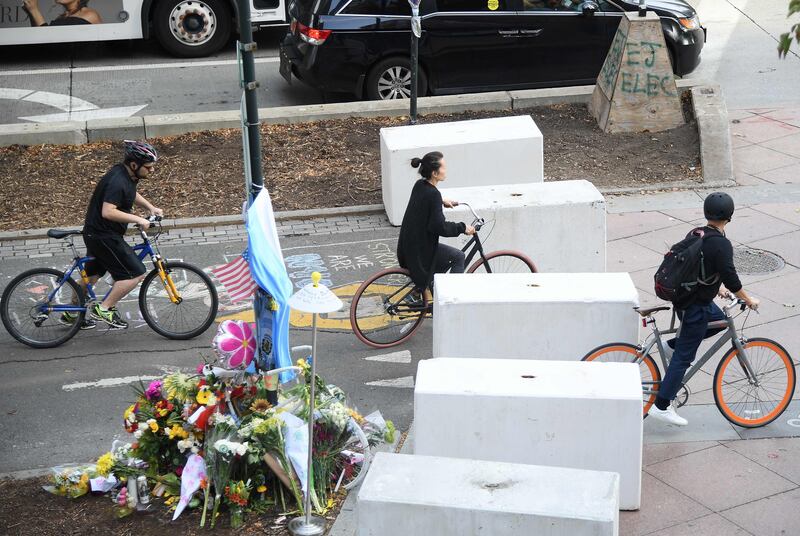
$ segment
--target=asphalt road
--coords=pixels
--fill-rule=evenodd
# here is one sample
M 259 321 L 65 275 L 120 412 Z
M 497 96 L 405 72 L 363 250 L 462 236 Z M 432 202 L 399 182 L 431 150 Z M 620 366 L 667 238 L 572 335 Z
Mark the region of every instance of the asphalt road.
M 31 349 L 17 342 L 0 329 L 0 411 L 0 473 L 50 466 L 54 464 L 92 459 L 107 450 L 114 439 L 127 437 L 122 427 L 122 412 L 136 398 L 131 388 L 139 377 L 156 377 L 177 369 L 192 373 L 203 358 L 215 357 L 210 345 L 215 328 L 191 341 L 171 341 L 156 334 L 141 320 L 135 298 L 122 304 L 120 309 L 130 316 L 131 327 L 124 331 L 109 331 L 102 327 L 78 335 L 59 348 L 44 350 Z M 431 357 L 431 327 L 429 322 L 407 343 L 395 349 L 403 353 L 386 361 L 367 360 L 389 354 L 393 350 L 372 350 L 358 341 L 348 326 L 349 296 L 369 274 L 395 262 L 396 229 L 382 231 L 281 239 L 288 269 L 297 289 L 307 282 L 311 271 L 318 270 L 345 302 L 345 311 L 325 316 L 327 328 L 319 334 L 319 370 L 327 380 L 340 386 L 349 394 L 355 407 L 365 414 L 378 408 L 401 429 L 407 429 L 412 416 L 413 382 L 417 360 Z M 245 245 L 242 241 L 216 245 L 164 248 L 164 253 L 171 258 L 180 258 L 204 268 L 223 263 L 240 253 Z M 0 269 L 0 285 L 4 288 L 11 278 L 32 266 L 50 266 L 63 269 L 70 259 L 65 257 L 16 261 L 4 260 Z M 290 336 L 291 345 L 310 344 L 310 329 L 294 328 Z M 243 312 L 240 308 L 227 307 L 220 311 L 220 318 Z
M 45 121 L 65 120 L 64 110 L 79 110 L 95 107 L 105 111 L 92 113 L 109 116 L 229 110 L 238 109 L 240 98 L 233 42 L 215 57 L 191 60 L 171 58 L 153 40 L 79 44 L 14 46 L 0 48 L 0 124 L 24 121 Z M 786 0 L 689 0 L 698 10 L 702 22 L 708 29 L 708 41 L 703 51 L 701 66 L 688 77 L 721 83 L 730 109 L 774 107 L 798 102 L 797 86 L 800 81 L 800 59 L 798 46 L 786 59 L 779 59 L 776 50 L 778 36 L 789 29 Z M 258 98 L 261 107 L 318 103 L 328 100 L 349 100 L 347 95 L 324 95 L 297 82 L 290 87 L 278 74 L 277 46 L 286 29 L 275 28 L 257 32 L 257 73 L 261 86 Z M 56 95 L 24 97 L 33 91 L 45 91 Z

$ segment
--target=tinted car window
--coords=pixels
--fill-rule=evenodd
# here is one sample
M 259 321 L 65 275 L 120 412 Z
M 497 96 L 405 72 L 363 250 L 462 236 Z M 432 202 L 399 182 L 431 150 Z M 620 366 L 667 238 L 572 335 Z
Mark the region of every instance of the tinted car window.
M 581 11 L 584 0 L 523 0 L 523 7 L 524 11 Z M 600 10 L 605 11 L 619 11 L 612 7 L 609 3 L 603 0 L 595 0 Z
M 381 15 L 392 15 L 411 16 L 411 9 L 407 0 L 352 0 L 341 13 L 346 14 Z
M 480 12 L 503 11 L 508 10 L 507 4 L 507 0 L 436 0 L 436 11 L 441 12 Z

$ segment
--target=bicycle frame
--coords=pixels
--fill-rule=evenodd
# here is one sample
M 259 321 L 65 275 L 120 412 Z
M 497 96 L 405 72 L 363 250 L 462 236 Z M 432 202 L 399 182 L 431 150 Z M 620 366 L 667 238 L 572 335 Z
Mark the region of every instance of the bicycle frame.
M 491 273 L 491 269 L 489 265 L 486 261 L 482 243 L 480 240 L 478 233 L 484 224 L 484 220 L 478 216 L 468 203 L 458 203 L 469 208 L 473 216 L 473 225 L 476 231 L 463 247 L 460 250 L 466 254 L 465 263 L 465 267 L 469 267 L 476 253 L 485 261 L 487 272 Z M 467 252 L 471 247 L 471 251 Z
M 746 374 L 749 382 L 758 385 L 758 382 L 753 380 L 756 375 L 747 357 L 744 345 L 748 340 L 743 337 L 739 337 L 734 322 L 734 318 L 728 313 L 732 308 L 738 305 L 738 301 L 733 301 L 730 305 L 722 307 L 726 318 L 719 321 L 709 322 L 708 329 L 725 328 L 711 347 L 686 371 L 682 385 L 686 385 L 689 381 L 726 343 L 731 342 L 738 351 L 737 356 L 739 362 Z M 649 341 L 639 347 L 641 356 L 647 355 L 654 346 L 658 348 L 663 370 L 667 370 L 669 363 L 665 357 L 664 344 L 662 336 L 672 334 L 680 335 L 680 327 L 676 328 L 675 324 L 677 316 L 673 308 L 671 321 L 669 330 L 659 330 L 655 320 L 651 315 L 645 320 L 645 324 L 653 324 L 652 337 L 648 337 Z M 645 389 L 646 394 L 652 394 L 656 392 L 651 389 Z M 642 382 L 646 384 L 651 384 L 655 382 Z

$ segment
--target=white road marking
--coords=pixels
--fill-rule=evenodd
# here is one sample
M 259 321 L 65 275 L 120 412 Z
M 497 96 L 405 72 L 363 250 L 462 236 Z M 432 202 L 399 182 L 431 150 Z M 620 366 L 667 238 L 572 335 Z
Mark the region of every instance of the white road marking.
M 405 377 L 368 382 L 364 385 L 373 386 L 383 387 L 402 388 L 414 388 L 414 380 L 413 376 L 407 376 Z
M 16 100 L 21 99 L 35 92 L 34 90 L 30 90 L 10 88 L 0 88 L 0 99 L 7 99 Z
M 365 357 L 364 359 L 368 361 L 373 361 L 395 363 L 401 363 L 406 364 L 411 363 L 411 354 L 409 350 L 405 350 L 386 354 Z
M 93 382 L 80 382 L 63 385 L 62 390 L 67 391 L 71 391 L 79 389 L 94 388 L 104 388 L 113 387 L 130 384 L 139 381 L 145 382 L 155 380 L 160 378 L 160 376 L 127 376 L 129 377 L 109 378 L 103 379 Z
M 124 118 L 132 116 L 147 106 L 147 105 L 132 106 L 78 111 L 30 116 L 18 117 L 22 120 L 39 123 L 71 121 L 85 121 L 93 119 Z
M 16 70 L 0 71 L 0 77 L 5 76 L 22 76 L 43 75 L 98 72 L 127 71 L 161 69 L 176 69 L 196 67 L 213 67 L 233 65 L 237 65 L 237 60 L 210 60 L 208 61 L 163 63 L 101 66 L 68 68 L 57 68 L 22 70 Z M 255 63 L 277 63 L 281 60 L 278 57 L 255 58 Z
M 58 108 L 66 112 L 70 112 L 92 110 L 98 109 L 98 106 L 84 100 L 65 94 L 42 91 L 37 91 L 21 99 L 21 100 L 37 103 Z

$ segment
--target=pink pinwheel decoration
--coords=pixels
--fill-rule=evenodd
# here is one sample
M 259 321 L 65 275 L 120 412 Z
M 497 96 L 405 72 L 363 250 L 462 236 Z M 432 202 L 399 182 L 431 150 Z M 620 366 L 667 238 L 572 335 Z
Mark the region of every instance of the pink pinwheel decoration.
M 252 328 L 249 323 L 239 320 L 225 320 L 220 325 L 212 344 L 217 352 L 224 367 L 231 369 L 244 369 L 250 364 L 254 357 L 256 347 L 256 343 Z

